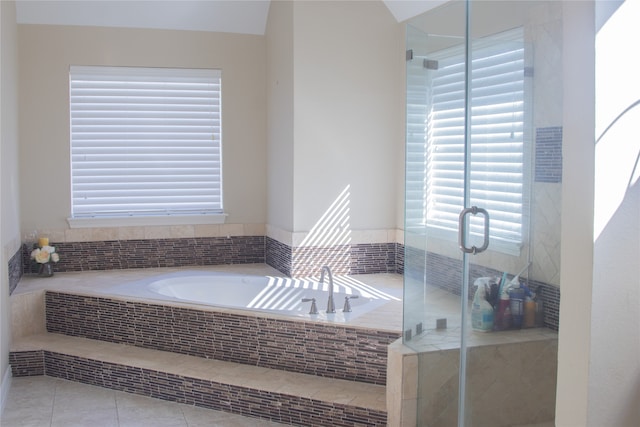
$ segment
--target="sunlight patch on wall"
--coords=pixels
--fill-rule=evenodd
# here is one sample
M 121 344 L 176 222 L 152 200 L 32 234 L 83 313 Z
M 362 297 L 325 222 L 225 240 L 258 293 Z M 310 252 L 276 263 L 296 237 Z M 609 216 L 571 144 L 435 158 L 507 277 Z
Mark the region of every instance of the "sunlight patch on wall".
M 628 45 L 628 40 L 640 39 L 640 29 L 637 25 L 637 16 L 640 16 L 640 2 L 626 1 L 597 33 L 596 40 L 596 96 L 597 102 L 596 123 L 595 189 L 594 240 L 598 238 L 621 204 L 630 188 L 637 182 L 640 176 L 640 141 L 637 136 L 640 131 L 640 89 L 640 63 L 636 56 L 619 47 Z
M 292 276 L 297 277 L 319 274 L 322 266 L 327 265 L 331 268 L 334 274 L 347 274 L 350 270 L 351 257 L 350 198 L 350 185 L 347 185 L 328 208 L 312 228 L 298 247 L 294 249 L 292 256 Z

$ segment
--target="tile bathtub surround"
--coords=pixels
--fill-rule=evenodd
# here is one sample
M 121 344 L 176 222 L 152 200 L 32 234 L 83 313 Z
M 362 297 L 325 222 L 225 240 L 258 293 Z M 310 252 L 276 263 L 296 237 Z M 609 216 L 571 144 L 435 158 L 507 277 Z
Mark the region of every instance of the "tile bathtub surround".
M 386 380 L 386 346 L 399 337 L 399 333 L 272 318 L 213 311 L 204 311 L 188 308 L 68 294 L 48 291 L 46 295 L 46 316 L 47 330 L 51 332 L 209 358 L 314 375 L 384 385 Z
M 302 277 L 317 276 L 319 272 L 319 267 L 323 265 L 329 265 L 332 269 L 333 274 L 366 274 L 389 273 L 402 273 L 398 266 L 398 259 L 403 260 L 403 255 L 398 255 L 402 248 L 396 243 L 368 243 L 344 245 L 329 247 L 293 247 L 266 236 L 266 263 L 290 277 Z
M 332 266 L 335 274 L 368 274 L 398 272 L 398 252 L 403 252 L 397 243 L 356 244 L 333 247 L 291 247 L 274 239 L 263 236 L 233 236 L 227 237 L 176 238 L 170 239 L 118 240 L 79 242 L 52 243 L 61 257 L 60 262 L 54 265 L 54 270 L 60 272 L 123 269 L 234 264 L 265 263 L 273 267 L 290 277 L 303 277 L 318 274 L 318 266 L 326 264 Z M 25 244 L 17 261 L 22 261 L 21 273 L 33 273 L 30 257 L 30 249 Z
M 265 260 L 266 264 L 276 269 L 291 278 L 291 268 L 292 248 L 285 244 L 267 236 L 265 246 Z
M 230 237 L 214 237 L 104 241 L 52 243 L 60 255 L 60 262 L 54 265 L 55 271 L 79 271 L 190 266 L 233 264 L 265 263 L 265 236 L 232 236 Z M 29 253 L 25 246 L 23 257 L 26 273 L 30 264 Z
M 209 380 L 97 360 L 49 351 L 41 351 L 44 371 L 50 376 L 130 393 L 191 405 L 295 425 L 335 426 L 345 427 L 368 426 L 386 426 L 386 412 L 363 407 L 322 401 L 315 399 L 296 396 L 290 394 L 259 390 L 232 384 L 224 384 Z M 25 359 L 17 352 L 11 352 L 12 358 L 17 363 Z M 24 368 L 18 364 L 17 369 L 22 372 Z

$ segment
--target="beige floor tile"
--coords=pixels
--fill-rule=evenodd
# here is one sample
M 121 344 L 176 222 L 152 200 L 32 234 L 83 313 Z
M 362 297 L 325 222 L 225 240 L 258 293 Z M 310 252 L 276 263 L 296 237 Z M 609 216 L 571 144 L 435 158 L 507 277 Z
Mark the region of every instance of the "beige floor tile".
M 85 427 L 89 426 L 102 427 L 118 427 L 118 418 L 115 408 L 111 409 L 97 408 L 93 409 L 87 406 L 84 410 L 78 408 L 66 409 L 60 409 L 55 406 L 51 422 L 51 427 Z
M 240 416 L 235 414 L 227 413 L 220 411 L 210 410 L 203 408 L 183 406 L 182 408 L 184 416 L 189 427 L 230 427 L 239 426 L 246 427 L 274 427 L 279 426 L 282 424 L 273 423 L 269 421 Z
M 154 402 L 139 405 L 122 407 L 118 406 L 117 412 L 120 423 L 125 422 L 151 419 L 175 421 L 176 425 L 186 424 L 183 413 L 180 408 L 170 402 Z
M 13 408 L 6 405 L 0 423 L 1 427 L 41 427 L 50 425 L 52 418 L 52 408 L 44 408 L 36 406 L 23 408 Z
M 112 390 L 84 384 L 67 381 L 60 381 L 56 388 L 54 406 L 56 411 L 67 411 L 106 410 L 115 411 L 116 407 L 115 400 L 115 392 Z
M 156 399 L 138 395 L 110 390 L 64 380 L 44 376 L 34 377 L 13 378 L 7 402 L 0 423 L 1 427 L 45 427 L 49 426 L 80 427 L 205 427 L 280 427 L 285 425 L 264 420 Z

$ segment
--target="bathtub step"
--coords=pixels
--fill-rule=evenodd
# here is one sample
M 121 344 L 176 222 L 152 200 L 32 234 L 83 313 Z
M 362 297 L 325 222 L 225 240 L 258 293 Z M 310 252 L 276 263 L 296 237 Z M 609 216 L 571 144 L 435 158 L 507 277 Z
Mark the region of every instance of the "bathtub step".
M 179 354 L 51 333 L 42 333 L 16 339 L 12 344 L 10 360 L 14 376 L 45 375 L 202 407 L 296 425 L 333 426 L 386 426 L 386 399 L 384 386 L 315 376 Z

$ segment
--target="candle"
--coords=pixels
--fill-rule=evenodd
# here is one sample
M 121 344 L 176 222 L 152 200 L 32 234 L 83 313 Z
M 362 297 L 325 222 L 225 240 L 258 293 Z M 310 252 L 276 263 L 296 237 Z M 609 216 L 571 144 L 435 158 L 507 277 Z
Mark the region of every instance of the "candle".
M 42 248 L 42 247 L 50 245 L 49 244 L 49 239 L 45 237 L 40 237 L 38 240 L 38 246 Z

